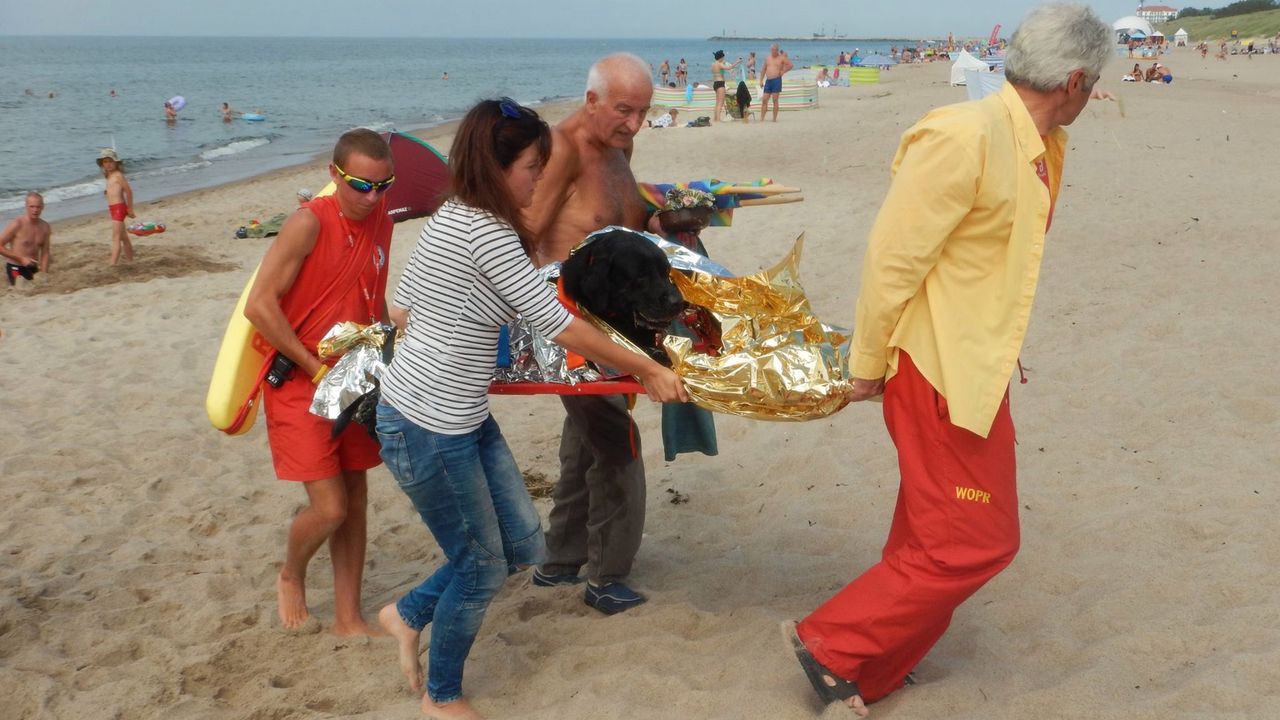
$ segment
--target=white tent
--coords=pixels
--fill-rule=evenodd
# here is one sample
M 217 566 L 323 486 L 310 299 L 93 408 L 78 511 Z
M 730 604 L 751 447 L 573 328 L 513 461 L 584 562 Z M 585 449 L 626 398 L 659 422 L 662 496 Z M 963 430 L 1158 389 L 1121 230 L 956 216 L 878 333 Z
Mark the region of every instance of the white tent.
M 1175 41 L 1175 45 L 1180 46 L 1186 46 L 1189 42 L 1189 36 L 1186 30 L 1180 27 L 1174 35 Z
M 987 72 L 988 68 L 987 64 L 976 58 L 965 50 L 961 50 L 951 67 L 951 79 L 950 81 L 953 86 L 966 84 L 965 69 Z
M 986 96 L 1000 91 L 1006 81 L 1003 73 L 966 69 L 965 73 L 967 82 L 966 87 L 967 95 L 970 100 L 979 100 Z
M 1116 32 L 1130 35 L 1130 31 L 1139 30 L 1148 36 L 1153 34 L 1154 30 L 1150 23 L 1146 20 L 1136 16 L 1126 16 L 1114 22 L 1112 26 Z

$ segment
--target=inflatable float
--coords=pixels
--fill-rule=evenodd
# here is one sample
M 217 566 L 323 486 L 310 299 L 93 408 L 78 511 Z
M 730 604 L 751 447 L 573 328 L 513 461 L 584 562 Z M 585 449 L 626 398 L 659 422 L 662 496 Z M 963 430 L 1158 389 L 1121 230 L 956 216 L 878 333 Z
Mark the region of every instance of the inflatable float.
M 244 121 L 255 122 L 260 122 L 265 120 L 266 116 L 261 114 L 253 113 L 244 113 L 240 116 Z
M 166 226 L 162 223 L 147 222 L 143 223 L 137 223 L 130 225 L 126 228 L 129 233 L 136 236 L 146 236 L 165 232 Z
M 262 337 L 243 314 L 258 271 L 257 266 L 246 283 L 230 318 L 216 359 L 206 399 L 206 412 L 211 424 L 217 429 L 233 437 L 248 432 L 256 422 L 261 397 L 260 388 L 265 378 L 268 360 L 276 350 Z M 331 195 L 335 188 L 331 183 L 316 196 Z
M 168 103 L 174 111 L 180 111 L 185 107 L 186 103 L 184 96 L 176 95 L 169 99 Z

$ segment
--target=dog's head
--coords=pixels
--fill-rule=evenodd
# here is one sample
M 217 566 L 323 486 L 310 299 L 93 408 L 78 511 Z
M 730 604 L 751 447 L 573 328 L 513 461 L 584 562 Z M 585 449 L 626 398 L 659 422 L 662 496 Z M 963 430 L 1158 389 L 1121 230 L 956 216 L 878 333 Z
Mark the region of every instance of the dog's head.
M 560 267 L 566 294 L 583 307 L 634 341 L 637 336 L 650 341 L 639 343 L 643 349 L 656 345 L 655 334 L 665 329 L 685 308 L 684 300 L 670 278 L 670 264 L 665 254 L 655 245 L 639 233 L 618 229 L 599 235 L 590 243 L 574 252 Z

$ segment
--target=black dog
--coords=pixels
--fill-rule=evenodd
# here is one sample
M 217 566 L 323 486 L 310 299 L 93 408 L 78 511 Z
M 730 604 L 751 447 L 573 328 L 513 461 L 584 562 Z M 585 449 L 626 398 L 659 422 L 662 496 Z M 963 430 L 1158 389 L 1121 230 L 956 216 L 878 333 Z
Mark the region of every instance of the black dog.
M 608 324 L 659 362 L 669 366 L 669 361 L 661 346 L 661 338 L 669 324 L 685 310 L 685 302 L 670 278 L 671 266 L 664 252 L 639 233 L 625 230 L 614 230 L 598 236 L 590 243 L 574 252 L 561 266 L 561 275 L 567 296 Z

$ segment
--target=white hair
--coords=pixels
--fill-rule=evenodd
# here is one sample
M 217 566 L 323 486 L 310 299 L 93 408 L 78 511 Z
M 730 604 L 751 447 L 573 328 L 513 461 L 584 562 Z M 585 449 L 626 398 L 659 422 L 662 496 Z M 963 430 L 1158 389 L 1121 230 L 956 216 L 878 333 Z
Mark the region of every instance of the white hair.
M 1042 92 L 1055 90 L 1067 85 L 1072 71 L 1083 70 L 1091 83 L 1096 81 L 1111 54 L 1114 41 L 1111 29 L 1087 6 L 1082 4 L 1051 3 L 1037 6 L 1028 14 L 1012 36 L 1004 64 L 1006 77 L 1011 83 Z
M 608 97 L 611 86 L 628 75 L 645 78 L 646 83 L 652 81 L 648 64 L 639 57 L 631 53 L 619 52 L 605 57 L 593 64 L 589 70 L 587 78 L 586 92 L 594 92 L 600 100 Z

